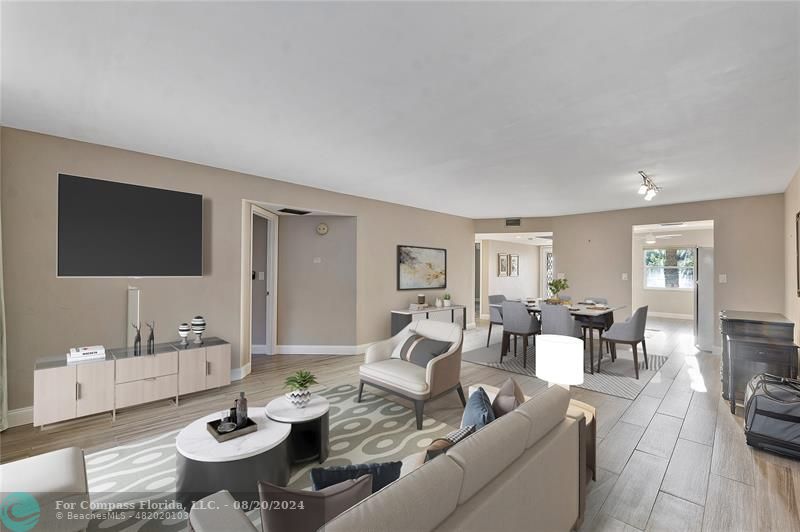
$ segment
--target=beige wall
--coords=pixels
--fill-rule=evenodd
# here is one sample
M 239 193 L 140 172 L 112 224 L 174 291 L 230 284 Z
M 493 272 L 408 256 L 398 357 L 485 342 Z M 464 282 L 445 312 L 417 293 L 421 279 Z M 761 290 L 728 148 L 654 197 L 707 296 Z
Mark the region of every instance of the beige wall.
M 488 254 L 487 261 L 487 296 L 491 294 L 502 294 L 508 298 L 539 297 L 539 247 L 492 240 L 484 240 Z M 520 256 L 520 274 L 516 277 L 497 277 L 498 261 L 497 256 L 501 254 L 514 254 Z
M 396 291 L 396 244 L 410 244 L 448 248 L 448 290 L 456 303 L 472 301 L 474 237 L 473 220 L 296 185 L 229 171 L 13 129 L 2 128 L 2 220 L 8 336 L 9 393 L 11 410 L 27 406 L 32 403 L 32 367 L 37 357 L 64 353 L 70 346 L 100 344 L 115 346 L 126 343 L 126 290 L 129 284 L 141 288 L 141 318 L 156 321 L 158 341 L 176 339 L 176 325 L 200 313 L 208 320 L 208 334 L 222 337 L 232 342 L 234 367 L 248 363 L 250 354 L 240 351 L 242 199 L 286 205 L 357 216 L 357 263 L 356 342 L 361 345 L 390 335 L 389 309 L 407 306 L 417 292 Z M 172 279 L 56 279 L 57 176 L 59 172 L 204 194 L 204 276 L 200 278 Z M 472 305 L 468 305 L 468 321 L 474 321 Z M 443 291 L 427 291 L 430 297 L 441 295 Z
M 795 340 L 800 342 L 800 297 L 798 297 L 797 264 L 796 223 L 796 217 L 800 211 L 800 168 L 798 170 L 784 193 L 784 231 L 785 257 L 785 277 L 784 310 L 786 317 L 795 322 Z
M 688 246 L 693 247 L 713 247 L 713 230 L 709 229 L 697 230 L 688 230 L 676 229 L 675 233 L 682 233 L 681 236 L 657 241 L 657 244 L 650 245 L 645 243 L 645 234 L 633 234 L 633 250 L 631 270 L 632 302 L 632 309 L 647 305 L 650 314 L 665 314 L 674 317 L 682 316 L 688 319 L 692 318 L 694 311 L 694 290 L 658 289 L 644 289 L 644 278 L 643 249 L 648 248 Z
M 299 216 L 281 216 L 279 222 L 278 251 L 278 345 L 356 345 L 357 273 L 356 269 L 357 251 L 357 225 L 355 217 Z M 316 227 L 321 221 L 329 225 L 328 235 L 321 236 L 316 233 Z
M 778 258 L 784 257 L 784 199 L 782 194 L 760 196 L 642 208 L 541 219 L 524 219 L 522 231 L 553 231 L 556 272 L 565 272 L 570 282 L 569 292 L 572 297 L 607 296 L 612 304 L 627 305 L 626 309 L 617 313 L 618 319 L 629 315 L 632 301 L 631 278 L 631 233 L 633 225 L 693 220 L 714 220 L 715 274 L 727 274 L 727 284 L 715 284 L 715 315 L 721 309 L 746 309 L 756 311 L 784 312 L 784 261 Z M 505 232 L 503 220 L 475 220 L 475 232 Z M 621 279 L 622 272 L 629 274 L 627 282 Z

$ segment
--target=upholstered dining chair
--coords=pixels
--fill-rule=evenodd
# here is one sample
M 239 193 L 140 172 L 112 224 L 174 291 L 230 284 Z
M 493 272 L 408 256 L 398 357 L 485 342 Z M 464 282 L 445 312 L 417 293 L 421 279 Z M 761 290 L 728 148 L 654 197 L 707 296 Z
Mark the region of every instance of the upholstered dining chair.
M 503 340 L 501 348 L 500 362 L 508 351 L 511 337 L 513 336 L 514 340 L 514 354 L 516 357 L 517 337 L 522 337 L 523 347 L 523 367 L 527 367 L 527 358 L 528 342 L 529 338 L 541 332 L 539 321 L 535 315 L 528 312 L 526 305 L 522 302 L 505 301 L 502 305 L 503 313 Z M 535 339 L 534 341 L 534 368 L 535 366 Z
M 623 322 L 613 324 L 603 335 L 603 339 L 611 345 L 612 358 L 616 358 L 616 344 L 620 343 L 631 345 L 632 349 L 635 368 L 636 379 L 639 379 L 639 366 L 637 344 L 641 343 L 644 356 L 645 368 L 649 370 L 645 337 L 645 332 L 648 308 L 647 305 L 639 308 L 627 319 Z M 597 372 L 600 372 L 600 360 L 598 360 Z
M 576 318 L 581 324 L 583 331 L 584 342 L 587 334 L 593 335 L 595 330 L 599 332 L 599 344 L 600 348 L 598 356 L 602 358 L 602 345 L 603 347 L 602 337 L 603 333 L 613 324 L 613 311 L 599 316 L 593 317 L 587 316 Z M 608 305 L 608 299 L 604 297 L 598 297 L 586 297 L 583 301 L 591 301 L 596 304 Z M 610 347 L 606 343 L 606 349 L 610 354 Z
M 568 308 L 564 305 L 550 304 L 543 304 L 541 307 L 541 334 L 545 334 L 569 336 L 579 338 L 583 338 L 583 333 L 581 325 L 571 314 Z M 593 372 L 593 355 L 590 356 L 590 372 Z
M 494 305 L 500 305 L 508 299 L 503 295 L 488 295 L 489 306 L 490 304 L 489 311 L 490 319 L 488 336 L 487 337 L 487 347 L 489 347 L 491 338 L 493 324 L 502 325 L 503 321 L 502 307 L 491 306 Z

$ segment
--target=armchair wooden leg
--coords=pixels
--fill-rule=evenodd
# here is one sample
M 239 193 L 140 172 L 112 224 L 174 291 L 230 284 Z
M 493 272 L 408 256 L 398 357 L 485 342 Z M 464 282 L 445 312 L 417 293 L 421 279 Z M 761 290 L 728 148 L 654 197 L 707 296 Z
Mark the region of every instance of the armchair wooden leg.
M 424 405 L 424 401 L 420 400 L 414 400 L 414 405 L 416 420 L 416 424 L 417 430 L 422 430 L 422 424 Z
M 635 376 L 638 381 L 639 378 L 639 369 L 638 354 L 637 345 L 635 342 L 632 346 L 633 355 L 635 368 Z
M 358 391 L 357 403 L 360 403 L 362 399 L 362 397 L 364 386 L 365 383 L 362 381 L 360 381 Z
M 464 392 L 461 383 L 459 383 L 456 388 L 456 390 L 462 403 L 462 406 L 466 407 L 466 400 Z

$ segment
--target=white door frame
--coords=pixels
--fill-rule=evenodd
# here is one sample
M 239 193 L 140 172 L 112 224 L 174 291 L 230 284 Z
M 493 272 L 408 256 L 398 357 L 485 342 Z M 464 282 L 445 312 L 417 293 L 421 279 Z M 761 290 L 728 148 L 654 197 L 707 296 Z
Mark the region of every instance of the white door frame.
M 271 354 L 276 352 L 277 338 L 277 302 L 278 230 L 279 216 L 250 201 L 243 200 L 242 217 L 241 295 L 241 308 L 240 339 L 241 353 L 247 354 L 241 358 L 244 363 L 241 369 L 241 377 L 250 373 L 252 362 L 252 262 L 253 216 L 258 216 L 269 220 L 269 234 L 267 254 L 269 264 L 268 279 L 268 288 L 270 293 L 269 324 L 270 329 L 268 350 Z

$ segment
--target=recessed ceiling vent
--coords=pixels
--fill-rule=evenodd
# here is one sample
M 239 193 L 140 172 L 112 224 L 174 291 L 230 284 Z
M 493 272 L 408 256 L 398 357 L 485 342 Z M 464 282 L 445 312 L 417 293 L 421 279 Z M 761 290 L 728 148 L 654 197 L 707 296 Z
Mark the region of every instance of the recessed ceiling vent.
M 303 216 L 301 215 L 306 215 L 310 213 L 310 211 L 307 211 L 289 208 L 282 208 L 278 211 L 285 214 L 298 215 Z
M 505 226 L 508 227 L 519 227 L 521 224 L 521 220 L 518 218 L 513 218 L 511 219 L 506 219 L 505 222 Z

